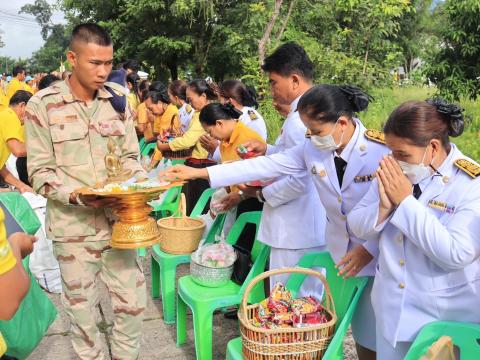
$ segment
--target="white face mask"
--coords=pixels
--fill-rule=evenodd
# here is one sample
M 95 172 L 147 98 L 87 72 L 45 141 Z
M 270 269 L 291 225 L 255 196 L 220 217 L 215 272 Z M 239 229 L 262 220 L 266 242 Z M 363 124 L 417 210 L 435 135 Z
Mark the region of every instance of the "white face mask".
M 412 164 L 399 160 L 398 162 L 402 170 L 407 177 L 414 185 L 419 183 L 423 180 L 430 176 L 431 176 L 432 172 L 430 166 L 426 166 L 423 162 L 425 158 L 428 147 L 428 145 L 424 153 L 422 160 L 419 164 Z M 433 158 L 432 161 L 433 163 Z
M 342 132 L 341 136 L 340 141 L 337 145 L 332 135 L 335 130 L 337 123 L 336 123 L 333 129 L 330 134 L 324 136 L 312 135 L 311 138 L 312 144 L 318 149 L 322 151 L 333 151 L 337 149 L 341 146 L 343 138 L 344 132 Z

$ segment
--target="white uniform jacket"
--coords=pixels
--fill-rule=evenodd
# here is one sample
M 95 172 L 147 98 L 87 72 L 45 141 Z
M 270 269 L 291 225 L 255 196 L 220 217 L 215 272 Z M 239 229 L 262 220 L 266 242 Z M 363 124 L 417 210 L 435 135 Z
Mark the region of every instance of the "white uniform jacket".
M 420 182 L 422 193 L 418 200 L 410 194 L 382 224 L 376 225 L 379 205 L 378 184 L 375 180 L 367 194 L 348 216 L 348 225 L 358 237 L 379 238 L 379 257 L 372 294 L 372 302 L 377 321 L 377 328 L 388 342 L 395 346 L 397 341 L 412 341 L 423 325 L 436 320 L 445 320 L 475 322 L 480 322 L 480 281 L 480 263 L 478 259 L 480 252 L 480 178 L 473 179 L 454 164 L 457 159 L 466 159 L 475 167 L 474 163 L 466 157 L 452 144 L 452 148 L 447 158 L 438 170 L 439 173 Z
M 371 182 L 371 176 L 378 168 L 380 159 L 388 152 L 387 146 L 367 139 L 364 134 L 366 130 L 359 120 L 357 124 L 356 134 L 351 140 L 353 146 L 345 172 L 341 190 L 339 184 L 333 158 L 333 152 L 320 151 L 314 147 L 310 140 L 304 139 L 303 144 L 280 153 L 225 165 L 208 168 L 211 184 L 215 187 L 258 179 L 263 179 L 280 175 L 305 173 L 312 179 L 322 203 L 326 211 L 327 220 L 326 225 L 326 238 L 327 246 L 333 258 L 337 262 L 356 244 L 362 244 L 375 258 L 378 253 L 378 240 L 365 241 L 352 235 L 347 227 L 346 215 L 362 198 L 368 190 Z M 298 221 L 303 224 L 302 215 L 309 216 L 313 208 L 303 203 L 298 206 L 300 214 L 289 216 L 290 221 Z M 360 275 L 370 275 L 374 274 L 375 260 L 361 271 Z

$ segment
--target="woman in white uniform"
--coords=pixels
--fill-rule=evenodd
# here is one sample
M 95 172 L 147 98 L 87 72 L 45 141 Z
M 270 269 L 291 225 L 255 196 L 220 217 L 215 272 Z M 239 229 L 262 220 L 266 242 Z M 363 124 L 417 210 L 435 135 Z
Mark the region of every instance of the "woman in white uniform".
M 255 90 L 247 88 L 245 84 L 238 80 L 226 80 L 219 84 L 219 99 L 221 103 L 231 103 L 234 107 L 242 112 L 240 119 L 243 123 L 254 130 L 265 140 L 267 139 L 267 128 L 263 118 L 256 109 L 257 105 Z
M 432 321 L 445 320 L 480 323 L 479 295 L 480 291 L 480 264 L 478 260 L 480 253 L 480 166 L 461 153 L 459 149 L 449 141 L 449 136 L 455 137 L 462 133 L 464 125 L 461 110 L 458 106 L 448 104 L 439 99 L 426 102 L 408 102 L 401 105 L 391 114 L 384 128 L 386 143 L 393 153 L 382 160 L 376 179 L 367 194 L 348 216 L 348 225 L 357 236 L 364 238 L 379 238 L 379 257 L 372 294 L 372 301 L 377 323 L 377 353 L 380 360 L 403 359 L 416 335 L 423 326 Z
M 348 86 L 320 85 L 312 88 L 301 97 L 297 107 L 300 117 L 311 133 L 311 137 L 298 146 L 276 154 L 235 163 L 212 167 L 207 170 L 199 170 L 182 167 L 174 167 L 166 175 L 183 179 L 196 178 L 209 178 L 212 186 L 216 187 L 300 172 L 309 171 L 327 215 L 326 232 L 327 246 L 334 260 L 341 269 L 339 273 L 349 276 L 370 276 L 371 280 L 361 299 L 352 323 L 353 331 L 360 359 L 374 359 L 375 343 L 375 321 L 370 299 L 370 293 L 378 250 L 378 239 L 369 240 L 352 235 L 347 225 L 347 215 L 362 198 L 368 190 L 379 162 L 388 150 L 383 143 L 383 136 L 379 131 L 367 130 L 358 119 L 354 118 L 354 114 L 367 108 L 369 100 L 367 95 L 358 89 Z M 246 147 L 256 152 L 264 154 L 266 150 L 262 144 L 252 143 Z

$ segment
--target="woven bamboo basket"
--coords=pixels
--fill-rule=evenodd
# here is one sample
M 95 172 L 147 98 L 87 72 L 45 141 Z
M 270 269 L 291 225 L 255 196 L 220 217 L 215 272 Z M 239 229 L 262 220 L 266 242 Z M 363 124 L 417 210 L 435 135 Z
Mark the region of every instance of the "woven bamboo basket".
M 319 272 L 309 269 L 297 267 L 298 268 L 287 268 L 268 271 L 257 276 L 250 282 L 245 290 L 238 315 L 242 340 L 242 347 L 243 359 L 252 360 L 317 360 L 322 358 L 333 336 L 337 319 L 332 296 L 329 286 L 324 276 Z M 259 282 L 269 277 L 285 273 L 298 273 L 316 277 L 321 280 L 324 286 L 325 297 L 322 305 L 327 314 L 328 322 L 323 324 L 314 325 L 302 328 L 263 329 L 255 326 L 249 321 L 254 318 L 259 304 L 247 305 L 249 295 L 254 286 Z
M 160 232 L 160 247 L 163 252 L 174 254 L 186 254 L 191 253 L 197 249 L 206 225 L 203 219 L 187 217 L 186 212 L 186 203 L 185 196 L 182 192 L 178 210 L 173 216 L 157 220 L 157 222 Z M 177 216 L 181 213 L 181 217 Z

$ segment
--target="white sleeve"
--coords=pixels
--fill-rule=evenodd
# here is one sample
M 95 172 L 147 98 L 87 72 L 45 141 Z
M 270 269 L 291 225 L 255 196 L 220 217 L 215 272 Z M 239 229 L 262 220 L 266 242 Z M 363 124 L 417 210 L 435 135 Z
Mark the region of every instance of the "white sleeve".
M 455 208 L 454 213 L 448 216 L 452 217 L 446 224 L 442 224 L 435 215 L 430 212 L 426 207 L 410 195 L 400 204 L 391 218 L 390 223 L 397 227 L 402 233 L 434 262 L 445 270 L 456 270 L 461 269 L 473 262 L 480 256 L 480 192 L 477 181 L 475 186 L 469 189 L 458 190 L 462 193 L 468 193 L 463 202 Z
M 284 175 L 294 175 L 306 170 L 303 154 L 303 144 L 300 145 L 277 154 L 225 164 L 208 167 L 207 169 L 209 176 L 211 187 L 216 188 L 234 185 L 257 180 L 265 180 L 278 177 Z

